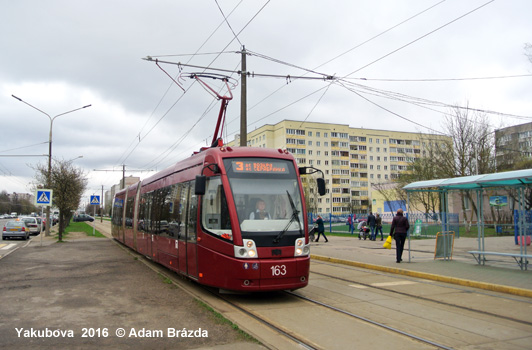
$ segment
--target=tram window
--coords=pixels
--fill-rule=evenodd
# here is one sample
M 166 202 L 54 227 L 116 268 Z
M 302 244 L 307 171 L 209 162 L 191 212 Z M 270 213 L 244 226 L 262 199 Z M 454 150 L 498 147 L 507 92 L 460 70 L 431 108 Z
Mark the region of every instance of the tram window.
M 173 210 L 177 210 L 174 216 L 174 229 L 178 231 L 177 238 L 182 239 L 186 239 L 186 224 L 188 199 L 189 185 L 188 183 L 179 183 L 177 186 L 176 195 L 177 207 Z
M 198 214 L 197 207 L 198 203 L 197 198 L 193 190 L 189 191 L 190 197 L 188 202 L 189 208 L 188 220 L 187 235 L 187 241 L 195 243 L 197 235 L 196 233 L 197 223 L 197 212 Z M 194 182 L 192 180 L 190 188 L 194 189 Z
M 123 212 L 123 202 L 124 202 L 123 198 L 116 197 L 115 200 L 114 204 L 112 221 L 113 225 L 118 226 L 122 226 Z
M 282 179 L 277 179 L 265 178 L 261 179 L 253 178 L 231 178 L 231 183 L 239 220 L 242 231 L 251 232 L 277 232 L 283 230 L 289 224 L 289 231 L 299 231 L 303 222 L 302 209 L 302 197 L 296 180 L 290 178 Z M 298 213 L 298 220 L 291 220 L 294 212 Z M 256 203 L 260 201 L 265 203 L 259 207 Z M 261 211 L 261 215 L 257 215 L 257 210 Z M 256 218 L 264 218 L 260 221 Z
M 201 220 L 202 222 L 202 226 L 209 232 L 227 239 L 232 240 L 232 230 L 229 216 L 229 212 L 226 198 L 221 181 L 220 177 L 210 177 L 207 182 L 205 195 L 203 195 Z
M 125 221 L 125 226 L 127 227 L 131 227 L 133 226 L 133 222 L 134 202 L 134 197 L 128 197 L 127 200 L 126 208 Z
M 150 193 L 146 193 L 141 195 L 140 199 L 139 210 L 137 229 L 142 232 L 151 233 L 150 226 L 150 213 L 151 201 L 151 197 Z
M 166 209 L 165 216 L 168 223 L 167 233 L 170 237 L 177 238 L 181 238 L 182 226 L 182 219 L 183 209 L 181 201 L 181 193 L 183 190 L 183 184 L 175 184 L 171 186 L 170 191 L 167 196 L 166 200 L 165 209 Z
M 160 235 L 168 235 L 168 218 L 169 206 L 167 198 L 171 192 L 172 186 L 168 186 L 163 188 L 158 189 L 152 192 L 151 222 L 151 227 L 152 233 Z

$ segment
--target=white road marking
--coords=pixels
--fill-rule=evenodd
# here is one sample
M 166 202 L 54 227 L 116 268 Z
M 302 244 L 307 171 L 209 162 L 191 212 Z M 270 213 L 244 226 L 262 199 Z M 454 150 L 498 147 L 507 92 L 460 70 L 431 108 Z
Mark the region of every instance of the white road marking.
M 6 246 L 2 246 L 0 249 L 5 250 L 7 250 L 17 245 L 14 243 L 12 243 Z
M 409 281 L 394 281 L 396 282 L 391 282 L 373 283 L 368 286 L 364 285 L 355 284 L 351 284 L 348 286 L 359 289 L 363 289 L 370 288 L 370 286 L 375 287 L 385 287 L 392 286 L 407 285 L 416 284 L 419 282 Z
M 374 283 L 370 285 L 377 287 L 398 286 L 401 285 L 406 285 L 417 284 L 417 282 L 411 281 L 395 281 L 397 282 L 392 282 Z

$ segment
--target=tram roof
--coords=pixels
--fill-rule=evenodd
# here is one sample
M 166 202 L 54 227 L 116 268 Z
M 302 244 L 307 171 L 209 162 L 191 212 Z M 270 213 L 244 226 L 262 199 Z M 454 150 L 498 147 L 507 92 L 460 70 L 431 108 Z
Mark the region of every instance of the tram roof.
M 532 184 L 532 169 L 523 169 L 525 170 L 520 170 L 504 172 L 470 176 L 451 178 L 420 181 L 411 183 L 403 187 L 406 191 L 424 190 L 422 189 L 437 188 L 443 190 L 477 189 L 491 187 L 514 187 Z

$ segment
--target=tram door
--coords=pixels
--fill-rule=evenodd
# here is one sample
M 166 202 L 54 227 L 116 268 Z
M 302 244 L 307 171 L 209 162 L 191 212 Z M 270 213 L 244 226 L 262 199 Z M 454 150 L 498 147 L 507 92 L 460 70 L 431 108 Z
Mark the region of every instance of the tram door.
M 181 235 L 179 236 L 178 247 L 179 269 L 182 273 L 193 277 L 197 277 L 197 249 L 196 240 L 197 236 L 196 232 L 197 226 L 197 216 L 198 212 L 197 207 L 197 197 L 194 193 L 194 182 L 179 184 L 183 186 L 181 193 L 181 210 L 182 214 Z

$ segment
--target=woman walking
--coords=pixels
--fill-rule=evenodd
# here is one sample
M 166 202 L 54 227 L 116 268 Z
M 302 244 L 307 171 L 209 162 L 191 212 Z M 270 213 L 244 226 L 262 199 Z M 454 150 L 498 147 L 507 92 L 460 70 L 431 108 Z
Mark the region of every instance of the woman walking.
M 317 242 L 318 242 L 321 234 L 322 235 L 324 236 L 325 242 L 328 242 L 328 240 L 324 232 L 324 223 L 322 218 L 318 214 L 318 217 L 316 221 L 316 223 L 318 226 L 317 231 L 318 229 L 318 235 L 316 240 L 314 241 Z
M 393 218 L 391 226 L 390 235 L 395 239 L 396 243 L 396 263 L 400 263 L 402 260 L 402 255 L 404 246 L 409 228 L 409 223 L 407 218 L 403 216 L 403 209 L 398 209 L 395 217 Z

